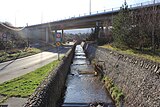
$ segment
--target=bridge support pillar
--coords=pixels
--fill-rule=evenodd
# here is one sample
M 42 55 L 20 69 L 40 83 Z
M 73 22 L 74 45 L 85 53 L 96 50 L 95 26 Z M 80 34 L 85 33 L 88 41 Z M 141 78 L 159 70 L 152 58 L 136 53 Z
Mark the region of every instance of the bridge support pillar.
M 98 36 L 100 29 L 98 20 L 96 23 L 95 32 L 95 37 L 94 37 L 96 41 L 98 38 Z
M 64 30 L 62 28 L 62 42 L 64 42 Z
M 49 32 L 48 28 L 45 28 L 45 38 L 47 44 L 49 41 Z
M 102 32 L 104 29 L 104 27 L 102 25 L 101 28 Z
M 95 31 L 95 39 L 98 39 L 99 29 L 100 28 L 96 26 Z
M 54 41 L 54 45 L 56 42 L 56 38 L 57 30 L 54 30 L 54 36 L 53 34 Z

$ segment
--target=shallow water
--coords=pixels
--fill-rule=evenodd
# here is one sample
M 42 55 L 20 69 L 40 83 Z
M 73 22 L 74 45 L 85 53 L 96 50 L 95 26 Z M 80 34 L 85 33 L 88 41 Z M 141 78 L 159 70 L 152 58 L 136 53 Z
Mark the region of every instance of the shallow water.
M 66 84 L 67 87 L 64 99 L 64 103 L 88 103 L 99 102 L 112 103 L 112 101 L 109 96 L 108 96 L 106 91 L 103 85 L 100 81 L 98 77 L 93 75 L 95 72 L 92 66 L 93 65 L 90 65 L 89 61 L 85 56 L 85 54 L 82 47 L 79 45 L 77 45 L 75 51 L 75 55 L 73 61 L 73 62 L 70 67 L 70 73 L 68 76 Z

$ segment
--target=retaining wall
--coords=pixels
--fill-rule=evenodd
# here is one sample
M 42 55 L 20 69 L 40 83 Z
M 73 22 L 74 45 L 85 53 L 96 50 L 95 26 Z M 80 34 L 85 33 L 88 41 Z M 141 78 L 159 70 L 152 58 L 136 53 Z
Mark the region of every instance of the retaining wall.
M 23 107 L 57 107 L 60 99 L 62 98 L 62 96 L 64 88 L 67 75 L 70 68 L 70 66 L 73 56 L 75 48 L 75 44 L 72 48 L 73 49 L 70 49 L 62 60 L 58 67 L 50 73 L 48 77 L 44 79 L 44 80 L 38 87 L 35 92 L 31 95 L 26 103 Z
M 101 48 L 94 46 L 91 44 L 85 44 L 84 48 L 90 60 L 95 59 L 95 62 L 100 63 L 103 65 L 104 70 L 103 70 L 105 74 L 109 76 L 120 89 L 122 89 L 123 93 L 124 93 L 125 97 L 124 107 L 160 107 L 160 63 L 158 63 L 144 59 L 133 56 L 123 54 L 107 49 Z

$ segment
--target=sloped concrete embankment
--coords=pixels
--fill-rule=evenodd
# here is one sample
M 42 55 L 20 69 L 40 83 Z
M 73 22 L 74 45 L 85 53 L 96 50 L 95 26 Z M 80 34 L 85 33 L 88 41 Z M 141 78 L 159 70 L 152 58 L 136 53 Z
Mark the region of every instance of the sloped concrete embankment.
M 91 44 L 85 44 L 84 48 L 90 60 L 94 59 L 96 63 L 102 64 L 104 69 L 104 74 L 110 77 L 113 81 L 123 92 L 125 96 L 124 106 L 127 107 L 160 107 L 160 64 L 155 62 L 140 58 L 134 56 L 126 55 L 119 53 L 118 52 L 102 48 L 97 47 Z
M 48 77 L 44 79 L 44 81 L 40 84 L 36 90 L 29 98 L 23 107 L 57 107 L 57 105 L 62 97 L 63 96 L 63 92 L 67 75 L 70 68 L 70 65 L 74 54 L 75 46 L 75 44 L 67 53 L 62 60 L 57 68 L 50 73 Z

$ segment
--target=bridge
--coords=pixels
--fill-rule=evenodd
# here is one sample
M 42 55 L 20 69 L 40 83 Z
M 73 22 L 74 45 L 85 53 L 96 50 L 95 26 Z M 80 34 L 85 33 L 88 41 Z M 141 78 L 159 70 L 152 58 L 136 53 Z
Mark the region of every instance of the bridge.
M 50 27 L 50 29 L 55 30 L 60 30 L 73 29 L 86 28 L 90 28 L 98 26 L 103 26 L 104 22 L 108 21 L 111 25 L 114 16 L 118 14 L 120 10 L 120 8 L 113 8 L 107 11 L 105 9 L 104 11 L 99 13 L 97 10 L 97 13 L 89 14 L 83 16 L 75 17 L 71 17 L 70 19 L 66 19 L 52 22 L 41 24 L 40 24 L 29 26 L 27 28 L 32 30 L 33 29 L 40 29 Z M 137 10 L 143 8 L 149 8 L 154 6 L 158 6 L 160 5 L 160 1 L 156 1 L 158 2 L 153 3 L 155 2 L 147 2 L 147 5 L 145 1 L 145 3 L 141 3 L 136 5 L 130 5 L 129 8 L 131 10 Z
M 30 37 L 31 39 L 33 36 L 38 37 L 40 34 L 41 36 L 41 38 L 47 42 L 52 41 L 53 39 L 53 31 L 57 32 L 57 30 L 61 30 L 62 34 L 62 38 L 64 30 L 72 29 L 89 28 L 96 28 L 94 29 L 101 27 L 101 28 L 105 26 L 105 22 L 106 23 L 111 26 L 113 21 L 114 16 L 118 14 L 120 10 L 120 8 L 113 8 L 109 10 L 105 10 L 102 12 L 98 12 L 85 15 L 84 16 L 72 17 L 71 18 L 57 21 L 40 24 L 35 25 L 27 26 L 25 30 L 24 30 Z M 129 5 L 129 9 L 133 11 L 136 11 L 140 9 L 152 8 L 154 6 L 160 6 L 160 2 L 159 0 L 157 1 L 147 2 L 134 5 Z M 149 13 L 149 14 L 153 12 L 148 11 L 148 13 L 146 10 L 147 15 Z M 157 12 L 160 13 L 160 11 Z

